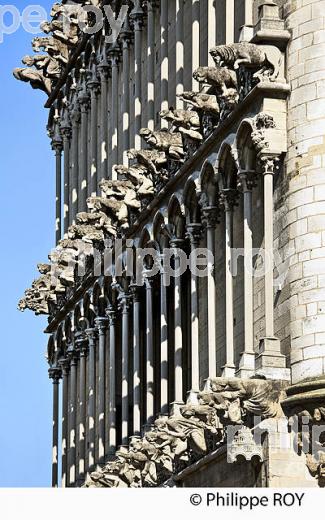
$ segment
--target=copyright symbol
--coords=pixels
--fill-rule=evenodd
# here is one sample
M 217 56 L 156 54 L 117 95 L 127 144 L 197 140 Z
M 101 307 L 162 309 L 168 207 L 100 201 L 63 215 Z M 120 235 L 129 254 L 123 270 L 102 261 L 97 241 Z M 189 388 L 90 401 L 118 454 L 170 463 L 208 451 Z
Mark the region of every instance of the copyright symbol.
M 190 501 L 192 505 L 197 506 L 201 504 L 202 500 L 202 499 L 201 495 L 197 494 L 192 494 L 190 498 Z

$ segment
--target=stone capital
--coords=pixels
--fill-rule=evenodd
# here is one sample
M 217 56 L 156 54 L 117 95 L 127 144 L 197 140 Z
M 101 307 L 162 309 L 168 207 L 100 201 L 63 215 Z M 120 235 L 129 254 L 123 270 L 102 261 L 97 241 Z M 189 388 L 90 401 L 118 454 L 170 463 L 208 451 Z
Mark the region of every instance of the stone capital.
M 250 191 L 252 191 L 253 187 L 255 187 L 255 180 L 256 172 L 252 170 L 240 170 L 238 173 L 239 185 L 242 189 L 244 193 Z
M 134 7 L 130 13 L 130 19 L 133 24 L 135 32 L 136 31 L 138 31 L 142 29 L 144 18 L 144 11 L 142 8 L 141 4 L 141 0 L 135 0 L 134 3 Z
M 203 232 L 202 224 L 198 223 L 188 223 L 186 227 L 186 238 L 189 239 L 192 247 L 198 247 L 202 236 L 202 230 Z
M 70 368 L 70 361 L 67 357 L 65 358 L 60 360 L 59 362 L 60 368 L 61 366 L 63 376 L 67 376 L 69 374 Z
M 52 367 L 48 369 L 49 377 L 52 380 L 54 384 L 56 383 L 58 384 L 62 376 L 62 369 L 59 367 Z
M 260 154 L 258 158 L 258 162 L 259 168 L 263 176 L 266 175 L 273 175 L 277 172 L 278 168 L 278 164 L 280 159 L 278 154 L 266 153 L 262 153 L 264 154 Z
M 217 206 L 205 206 L 202 208 L 203 222 L 207 228 L 215 228 L 219 221 L 218 215 L 219 211 Z
M 111 305 L 106 309 L 105 313 L 108 319 L 110 327 L 115 325 L 116 321 L 116 312 L 115 308 Z
M 100 62 L 97 66 L 97 69 L 99 73 L 102 82 L 103 81 L 107 81 L 109 77 L 110 69 L 110 65 L 106 57 L 106 51 L 104 51 L 104 56 L 103 56 L 101 61 Z
M 107 329 L 108 323 L 108 318 L 106 317 L 99 317 L 95 318 L 95 324 L 98 331 L 99 335 L 104 335 Z
M 97 337 L 97 332 L 96 328 L 90 328 L 85 330 L 85 335 L 86 333 L 89 343 L 89 345 L 90 347 L 94 345 Z
M 237 205 L 237 202 L 239 194 L 237 190 L 232 188 L 226 188 L 221 191 L 220 196 L 220 202 L 224 207 L 225 211 L 233 211 L 234 207 Z

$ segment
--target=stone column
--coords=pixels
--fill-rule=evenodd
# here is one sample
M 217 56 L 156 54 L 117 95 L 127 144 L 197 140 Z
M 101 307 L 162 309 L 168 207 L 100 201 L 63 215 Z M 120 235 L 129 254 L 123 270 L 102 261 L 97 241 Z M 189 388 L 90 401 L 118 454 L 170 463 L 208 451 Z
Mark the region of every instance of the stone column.
M 146 423 L 149 424 L 153 422 L 154 416 L 154 352 L 153 329 L 153 280 L 145 270 L 144 277 L 146 293 Z
M 176 109 L 184 109 L 184 103 L 177 95 L 182 94 L 184 90 L 184 4 L 183 0 L 176 0 L 176 64 Z
M 161 354 L 160 358 L 160 397 L 161 401 L 160 406 L 160 410 L 162 414 L 168 414 L 168 341 L 168 311 L 167 292 L 166 269 L 164 263 L 164 259 L 162 254 L 162 268 L 160 274 L 160 302 L 161 310 L 160 333 L 160 350 Z
M 60 361 L 63 376 L 62 389 L 62 427 L 61 425 L 62 433 L 62 473 L 62 486 L 63 488 L 67 487 L 69 483 L 68 472 L 68 416 L 69 412 L 68 397 L 69 373 L 70 369 L 70 364 L 68 359 L 64 359 Z
M 239 176 L 243 192 L 244 228 L 244 351 L 241 355 L 238 374 L 239 377 L 249 377 L 254 374 L 255 366 L 254 340 L 253 325 L 253 256 L 252 217 L 252 198 L 253 176 L 254 172 L 240 171 Z
M 226 273 L 226 363 L 222 370 L 222 375 L 225 377 L 232 377 L 235 375 L 234 354 L 234 320 L 233 297 L 233 286 L 232 263 L 233 233 L 233 216 L 234 206 L 236 202 L 237 195 L 237 191 L 233 189 L 224 189 L 222 193 L 222 199 L 225 211 L 225 251 Z
M 80 115 L 79 103 L 75 100 L 74 106 L 71 114 L 72 128 L 71 156 L 71 174 L 70 197 L 71 219 L 71 223 L 74 222 L 78 211 L 78 184 L 79 162 L 79 137 Z
M 292 382 L 297 384 L 311 378 L 325 378 L 325 316 L 324 312 L 325 292 L 325 217 L 324 213 L 325 199 L 324 185 L 325 171 L 325 138 L 324 133 L 325 123 L 324 100 L 325 57 L 324 38 L 324 5 L 320 2 L 297 2 L 293 0 L 286 0 L 283 7 L 286 27 L 291 31 L 291 38 L 287 45 L 286 62 L 287 76 L 291 86 L 291 94 L 287 104 L 288 138 L 288 151 L 285 168 L 285 197 L 277 211 L 279 215 L 288 215 L 287 225 L 290 221 L 288 242 L 294 240 L 295 246 L 283 245 L 284 255 L 290 266 L 288 274 L 282 288 L 281 303 L 288 307 L 289 318 L 287 337 L 290 347 L 290 357 Z M 299 63 L 297 63 L 297 54 L 299 48 Z
M 97 333 L 96 329 L 92 328 L 85 331 L 88 338 L 89 353 L 88 372 L 88 465 L 88 471 L 93 471 L 95 468 L 95 456 L 96 434 L 95 428 L 96 394 L 96 341 Z
M 78 436 L 79 455 L 78 460 L 78 484 L 81 485 L 85 479 L 86 475 L 86 425 L 86 396 L 87 392 L 86 385 L 86 363 L 88 352 L 88 343 L 87 338 L 83 333 L 77 340 L 77 347 L 79 351 L 80 360 L 79 369 L 79 413 Z
M 253 23 L 253 0 L 245 0 L 245 25 L 252 25 Z
M 104 47 L 102 58 L 98 66 L 98 69 L 100 77 L 101 105 L 101 109 L 100 111 L 101 115 L 100 122 L 100 169 L 99 180 L 103 179 L 108 178 L 108 126 L 107 122 L 108 118 L 108 88 L 109 68 L 109 64 L 107 60 L 106 54 L 106 50 Z
M 264 191 L 264 295 L 265 317 L 265 337 L 260 339 L 259 354 L 256 360 L 256 373 L 267 377 L 283 379 L 287 376 L 285 373 L 286 361 L 285 356 L 281 354 L 281 349 L 280 340 L 274 336 L 274 263 L 273 240 L 274 209 L 273 196 L 273 179 L 275 172 L 275 165 L 278 157 L 271 154 L 261 156 L 259 160 L 263 175 Z
M 53 383 L 53 399 L 52 440 L 52 487 L 58 487 L 58 457 L 59 435 L 59 385 L 62 373 L 60 368 L 51 368 L 49 371 L 49 376 Z
M 214 61 L 212 57 L 209 53 L 209 50 L 213 48 L 216 44 L 216 0 L 207 0 L 208 18 L 208 66 L 215 66 Z
M 192 265 L 190 266 L 191 272 L 191 391 L 190 393 L 192 397 L 199 392 L 199 327 L 198 304 L 198 292 L 199 288 L 198 283 L 198 278 Z M 200 244 L 200 240 L 202 232 L 202 226 L 198 223 L 191 223 L 187 225 L 187 238 L 189 238 L 191 247 L 191 254 L 193 255 Z M 194 268 L 196 264 L 194 260 Z
M 216 377 L 216 293 L 215 270 L 215 264 L 214 262 L 216 254 L 215 239 L 216 227 L 218 220 L 218 210 L 216 206 L 205 206 L 203 209 L 203 218 L 206 225 L 207 239 L 207 248 L 211 255 L 214 261 L 208 263 L 207 290 L 208 291 L 207 298 L 208 303 L 207 308 L 208 340 L 208 374 L 210 379 Z
M 108 52 L 111 64 L 111 74 L 112 82 L 110 111 L 111 109 L 111 164 L 113 165 L 117 164 L 118 160 L 118 120 L 119 106 L 117 101 L 119 92 L 118 77 L 118 65 L 120 57 L 120 50 L 118 45 L 115 44 L 110 47 L 109 52 Z M 115 174 L 112 170 L 112 176 Z
M 160 50 L 161 54 L 160 58 L 161 64 L 161 110 L 169 110 L 168 89 L 169 73 L 168 32 L 168 0 L 160 0 L 160 19 L 161 41 Z M 162 118 L 161 123 L 161 128 L 168 128 L 168 122 Z
M 129 385 L 128 381 L 129 361 L 129 323 L 130 301 L 130 297 L 128 293 L 122 293 L 120 304 L 122 312 L 122 445 L 128 445 L 129 410 L 129 400 L 128 395 Z
M 88 118 L 89 100 L 89 96 L 86 87 L 86 79 L 84 79 L 82 88 L 79 94 L 78 98 L 81 114 L 81 138 L 80 159 L 79 170 L 78 209 L 79 212 L 83 212 L 87 211 L 87 188 L 88 166 Z M 83 68 L 84 76 L 86 71 Z
M 173 238 L 170 242 L 170 245 L 174 253 L 174 268 L 175 272 L 174 285 L 174 342 L 175 354 L 174 359 L 175 397 L 175 403 L 179 404 L 183 403 L 183 346 L 182 323 L 181 292 L 181 276 L 176 273 L 180 273 L 180 269 L 181 265 L 180 258 L 178 251 L 184 243 L 182 239 Z
M 199 0 L 192 0 L 192 71 L 196 70 L 200 65 L 200 4 Z M 196 80 L 192 77 L 192 89 L 194 92 L 197 88 L 197 84 Z
M 234 30 L 235 24 L 234 26 L 235 18 L 235 0 L 227 0 L 226 5 L 226 44 L 230 44 L 234 42 Z
M 109 416 L 108 420 L 109 428 L 109 454 L 111 455 L 115 453 L 116 447 L 116 378 L 115 374 L 116 340 L 115 330 L 116 318 L 116 312 L 113 306 L 111 306 L 107 309 L 106 313 L 109 319 L 109 388 Z
M 98 459 L 97 464 L 104 464 L 105 452 L 105 357 L 106 335 L 108 320 L 106 317 L 97 317 L 95 320 L 96 328 L 98 332 L 99 339 L 98 344 L 98 371 L 99 369 L 98 378 L 98 394 L 97 398 L 98 420 Z
M 70 149 L 71 131 L 71 127 L 67 107 L 65 111 L 65 116 L 61 124 L 61 133 L 63 137 L 64 175 L 64 234 L 66 234 L 69 226 L 71 222 L 71 215 L 70 217 L 71 208 L 69 204 L 70 175 Z
M 98 96 L 100 84 L 97 78 L 96 65 L 94 65 L 90 74 L 90 77 L 88 81 L 88 87 L 90 91 L 90 107 L 91 129 L 91 148 L 90 152 L 91 156 L 91 165 L 89 182 L 88 191 L 89 196 L 96 196 L 97 192 L 98 161 L 98 138 L 97 128 L 98 122 L 97 118 L 98 114 Z
M 70 385 L 69 392 L 69 431 L 68 454 L 68 461 L 69 483 L 70 488 L 76 486 L 76 435 L 76 417 L 77 395 L 77 353 L 73 346 L 68 349 L 68 353 L 70 360 L 70 374 L 69 381 Z
M 52 148 L 55 153 L 56 163 L 56 220 L 55 227 L 56 225 L 55 236 L 56 245 L 61 238 L 61 215 L 62 197 L 61 193 L 62 171 L 62 153 L 63 147 L 62 138 L 60 134 L 59 125 L 59 118 L 57 115 L 56 119 L 53 138 L 52 139 Z
M 128 161 L 127 152 L 130 148 L 130 44 L 132 37 L 132 33 L 129 26 L 129 16 L 127 16 L 124 23 L 120 37 L 122 44 L 122 56 L 123 78 L 123 98 L 122 102 L 123 122 L 123 165 L 128 167 Z
M 134 118 L 135 149 L 141 149 L 141 140 L 140 131 L 142 124 L 142 120 L 141 116 L 142 110 L 142 35 L 143 15 L 144 15 L 140 0 L 134 0 L 134 7 L 130 14 L 130 17 L 133 22 L 134 28 L 134 34 L 135 76 L 135 95 Z
M 150 130 L 154 130 L 155 122 L 155 111 L 154 107 L 155 93 L 155 23 L 154 4 L 154 0 L 148 0 L 147 3 L 147 105 L 148 103 L 147 112 L 147 126 Z
M 135 285 L 131 285 L 130 288 L 133 298 L 133 435 L 139 436 L 141 433 L 141 416 L 140 412 L 141 400 L 141 391 L 140 384 L 141 386 L 140 371 L 140 316 L 141 308 L 139 294 L 139 288 Z

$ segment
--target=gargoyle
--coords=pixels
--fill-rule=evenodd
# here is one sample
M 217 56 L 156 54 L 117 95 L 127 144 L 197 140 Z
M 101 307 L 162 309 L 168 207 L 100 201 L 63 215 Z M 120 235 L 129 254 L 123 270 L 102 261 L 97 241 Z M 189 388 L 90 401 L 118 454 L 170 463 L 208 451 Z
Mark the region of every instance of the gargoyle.
M 86 212 L 82 212 L 77 214 L 76 219 L 76 224 L 87 225 L 91 225 L 98 229 L 98 230 L 102 230 L 111 235 L 116 236 L 116 228 L 113 224 L 111 218 L 103 212 L 96 212 L 92 213 Z
M 205 114 L 210 115 L 216 118 L 219 118 L 220 108 L 217 99 L 215 95 L 191 91 L 186 91 L 181 94 L 176 95 L 179 97 L 189 105 L 193 107 L 193 111 L 195 111 L 200 115 Z
M 184 154 L 182 138 L 181 134 L 179 132 L 171 133 L 169 130 L 153 131 L 147 128 L 144 128 L 139 131 L 141 136 L 144 140 L 150 147 L 150 148 L 165 152 L 172 160 L 180 161 L 184 159 Z
M 44 92 L 49 96 L 52 91 L 52 81 L 48 78 L 44 77 L 44 75 L 40 72 L 35 69 L 31 68 L 14 68 L 13 73 L 14 77 L 19 80 L 27 83 L 29 82 L 32 88 L 40 90 Z
M 60 76 L 62 70 L 61 66 L 57 60 L 48 55 L 36 55 L 34 56 L 26 56 L 22 59 L 22 63 L 30 67 L 34 66 L 38 70 L 42 71 L 43 75 L 47 78 L 54 79 L 58 79 Z
M 253 76 L 260 80 L 263 78 L 269 78 L 270 81 L 275 81 L 279 75 L 281 62 L 282 62 L 282 55 L 280 51 L 277 47 L 268 45 L 258 45 L 246 42 L 240 42 L 227 45 L 222 45 L 211 48 L 210 53 L 218 67 L 227 67 L 236 70 L 242 65 L 248 68 L 253 68 L 258 69 Z
M 130 181 L 104 181 L 107 183 L 112 185 L 105 188 L 104 194 L 109 198 L 99 197 L 90 197 L 87 201 L 88 209 L 107 213 L 120 225 L 122 229 L 129 227 L 128 214 L 128 207 L 136 209 L 140 209 L 141 205 L 136 196 L 136 192 L 134 191 L 132 183 L 130 183 L 131 187 L 126 190 L 116 186 L 117 183 L 125 183 Z
M 189 110 L 175 109 L 171 108 L 168 110 L 164 110 L 160 112 L 160 117 L 172 124 L 172 132 L 176 131 L 182 134 L 187 136 L 191 139 L 199 142 L 203 140 L 203 137 L 201 133 L 201 126 L 200 119 L 198 113 L 194 110 Z
M 69 30 L 67 31 L 63 22 L 59 20 L 53 20 L 50 22 L 43 22 L 40 26 L 41 30 L 46 34 L 52 33 L 54 38 L 58 40 L 64 44 L 70 47 L 74 47 L 78 42 L 80 34 L 80 30 L 78 24 L 78 19 L 74 20 L 70 19 L 69 24 Z
M 66 44 L 61 42 L 57 39 L 52 37 L 35 37 L 32 42 L 32 47 L 35 52 L 39 52 L 43 49 L 46 52 L 52 57 L 57 60 L 64 65 L 67 64 L 69 56 L 69 49 Z
M 87 224 L 76 224 L 70 226 L 68 230 L 68 238 L 73 239 L 82 239 L 83 241 L 92 243 L 95 242 L 103 242 L 105 237 L 103 230 L 99 229 L 95 226 Z
M 156 150 L 140 150 L 132 149 L 127 152 L 128 158 L 137 160 L 139 164 L 145 166 L 153 176 L 160 176 L 160 172 L 159 170 L 163 167 L 167 165 L 167 157 L 165 152 Z
M 238 89 L 237 77 L 235 72 L 231 70 L 224 67 L 200 67 L 193 72 L 193 78 L 201 84 L 207 84 L 212 86 L 215 90 L 217 95 L 221 96 L 223 95 L 227 95 L 228 89 Z
M 118 176 L 122 176 L 133 183 L 137 193 L 137 196 L 141 198 L 150 196 L 154 195 L 155 191 L 153 181 L 151 176 L 148 171 L 146 167 L 140 164 L 135 164 L 135 165 L 128 167 L 121 165 L 115 165 L 114 169 Z

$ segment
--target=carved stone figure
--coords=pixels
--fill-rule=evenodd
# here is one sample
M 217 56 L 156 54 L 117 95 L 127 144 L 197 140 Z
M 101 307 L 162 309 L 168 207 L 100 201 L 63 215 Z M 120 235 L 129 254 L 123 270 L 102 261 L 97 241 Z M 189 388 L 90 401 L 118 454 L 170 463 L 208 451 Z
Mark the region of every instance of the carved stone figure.
M 197 113 L 202 115 L 204 113 L 211 115 L 217 118 L 219 117 L 220 109 L 217 99 L 215 95 L 191 91 L 186 91 L 181 94 L 178 94 L 178 98 L 179 97 L 189 105 L 193 107 L 193 108 Z
M 52 83 L 49 78 L 45 78 L 43 74 L 35 69 L 31 68 L 15 68 L 13 72 L 14 77 L 19 80 L 30 84 L 33 89 L 40 90 L 44 92 L 49 96 L 52 90 Z
M 172 133 L 167 130 L 156 131 L 152 131 L 146 128 L 140 129 L 140 135 L 144 140 L 151 148 L 156 150 L 165 152 L 169 157 L 177 161 L 181 161 L 184 157 L 183 143 L 181 134 L 178 132 Z
M 34 52 L 38 52 L 42 50 L 42 49 L 46 52 L 52 57 L 58 60 L 61 64 L 65 65 L 68 61 L 69 55 L 69 49 L 67 45 L 61 42 L 57 39 L 52 37 L 35 37 L 32 42 L 32 47 Z
M 203 137 L 200 131 L 201 127 L 200 118 L 195 110 L 189 110 L 175 109 L 171 108 L 168 110 L 164 110 L 160 112 L 160 117 L 172 124 L 172 131 L 176 131 L 196 141 L 202 141 Z
M 109 234 L 114 235 L 116 234 L 116 228 L 113 224 L 111 218 L 103 212 L 96 212 L 92 213 L 86 212 L 82 212 L 77 214 L 76 219 L 76 224 L 89 225 L 93 225 L 96 229 L 105 231 Z
M 263 78 L 267 78 L 271 81 L 275 81 L 279 75 L 281 62 L 282 62 L 282 55 L 280 51 L 277 47 L 268 45 L 258 45 L 246 42 L 242 42 L 225 45 L 219 45 L 210 50 L 210 53 L 218 67 L 227 67 L 236 70 L 242 65 L 248 68 L 258 69 L 253 76 L 260 80 Z
M 227 95 L 228 89 L 237 89 L 238 86 L 236 73 L 233 71 L 224 67 L 200 67 L 193 72 L 193 78 L 201 84 L 207 84 L 212 86 L 215 90 L 218 95 Z
M 103 230 L 98 229 L 96 226 L 84 224 L 84 225 L 80 224 L 76 224 L 70 226 L 68 230 L 68 237 L 72 239 L 81 239 L 87 242 L 103 242 L 105 237 Z
M 161 168 L 167 165 L 167 157 L 165 152 L 156 150 L 142 150 L 131 149 L 127 153 L 129 159 L 136 159 L 139 164 L 144 166 L 155 176 L 159 177 L 161 172 Z
M 114 169 L 118 176 L 122 176 L 133 183 L 137 193 L 137 196 L 141 198 L 150 196 L 154 195 L 155 191 L 152 176 L 146 167 L 140 164 L 136 164 L 132 166 L 128 167 L 121 165 L 115 165 Z
M 48 55 L 37 55 L 33 56 L 25 56 L 22 60 L 23 64 L 27 65 L 29 67 L 35 66 L 36 69 L 42 71 L 43 75 L 47 78 L 54 79 L 59 79 L 62 69 L 62 68 L 58 61 L 54 59 Z

